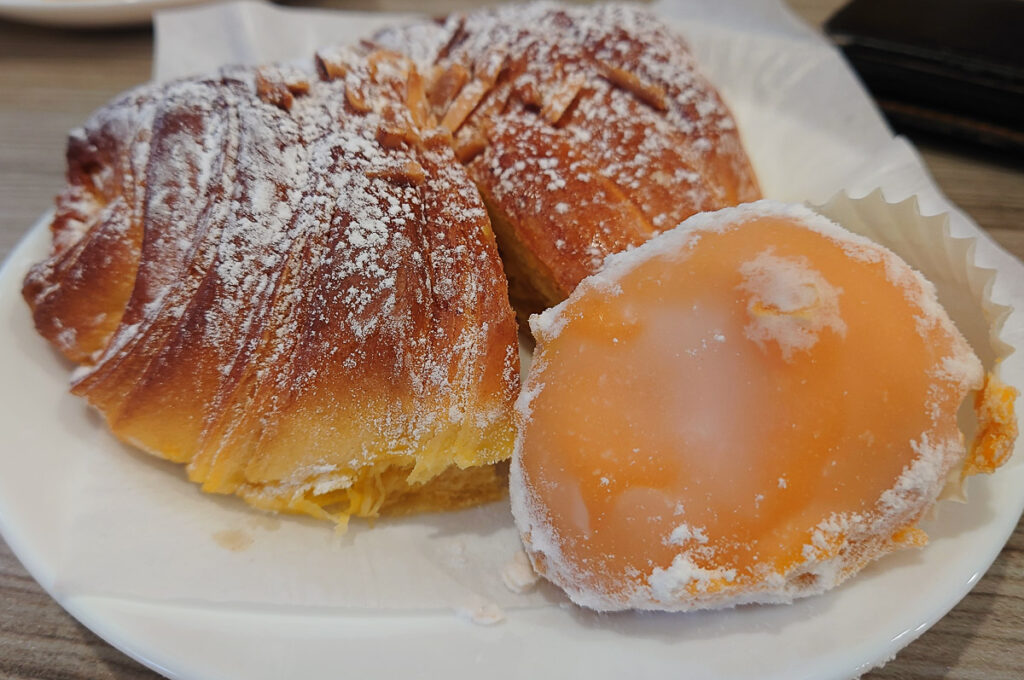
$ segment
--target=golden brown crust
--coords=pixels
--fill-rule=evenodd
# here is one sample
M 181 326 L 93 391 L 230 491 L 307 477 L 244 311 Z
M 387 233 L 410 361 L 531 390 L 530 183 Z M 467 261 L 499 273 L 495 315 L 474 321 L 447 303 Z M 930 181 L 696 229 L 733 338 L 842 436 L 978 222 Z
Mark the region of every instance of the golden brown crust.
M 564 299 L 584 276 L 594 272 L 607 254 L 628 249 L 694 214 L 760 198 L 757 183 L 729 111 L 713 87 L 700 74 L 684 42 L 665 31 L 658 20 L 644 10 L 620 5 L 580 9 L 536 5 L 506 7 L 449 17 L 443 25 L 424 23 L 382 32 L 374 40 L 392 49 L 404 51 L 437 75 L 430 98 L 435 116 L 455 135 L 457 151 L 488 205 L 513 287 L 513 302 L 519 311 L 535 311 Z
M 239 494 L 261 507 L 335 517 L 490 500 L 502 487 L 494 471 L 459 472 L 507 458 L 512 442 L 511 405 L 518 387 L 516 333 L 495 241 L 497 235 L 521 314 L 531 313 L 566 297 L 608 254 L 630 248 L 695 212 L 757 196 L 757 187 L 728 112 L 712 88 L 697 74 L 685 46 L 643 12 L 619 7 L 583 11 L 535 8 L 481 12 L 380 35 L 378 43 L 325 50 L 316 56 L 316 76 L 289 67 L 234 68 L 219 75 L 139 88 L 97 113 L 69 145 L 69 187 L 58 200 L 53 256 L 30 272 L 23 288 L 40 332 L 72 360 L 85 364 L 72 389 L 99 409 L 119 438 L 187 466 L 190 477 L 208 491 Z
M 239 494 L 260 507 L 335 517 L 464 505 L 494 499 L 505 488 L 499 474 L 468 471 L 507 458 L 512 443 L 511 406 L 519 385 L 516 328 L 492 233 L 479 195 L 453 156 L 447 132 L 424 125 L 425 100 L 411 63 L 397 54 L 353 49 L 321 55 L 323 79 L 304 80 L 282 69 L 233 70 L 214 78 L 187 80 L 142 89 L 96 114 L 71 145 L 72 185 L 61 199 L 53 257 L 32 270 L 24 290 L 41 330 L 74 359 L 86 363 L 72 389 L 100 410 L 117 436 L 159 456 L 187 464 L 190 477 L 208 491 Z M 83 224 L 74 234 L 65 225 L 73 208 Z M 103 189 L 98 198 L 78 196 L 95 185 Z M 123 130 L 108 144 L 106 131 L 117 125 Z M 120 171 L 120 159 L 139 165 Z M 101 311 L 104 325 L 88 324 Z
M 105 346 L 106 340 L 119 323 L 134 282 L 142 233 L 140 218 L 135 209 L 143 189 L 134 179 L 140 171 L 138 160 L 128 153 L 130 148 L 148 137 L 149 112 L 142 104 L 143 94 L 131 93 L 108 105 L 109 114 L 95 124 L 88 136 L 78 130 L 70 135 L 67 152 L 67 186 L 57 199 L 56 213 L 52 223 L 53 251 L 49 259 L 34 266 L 25 278 L 22 295 L 31 302 L 36 329 L 71 361 L 86 361 Z

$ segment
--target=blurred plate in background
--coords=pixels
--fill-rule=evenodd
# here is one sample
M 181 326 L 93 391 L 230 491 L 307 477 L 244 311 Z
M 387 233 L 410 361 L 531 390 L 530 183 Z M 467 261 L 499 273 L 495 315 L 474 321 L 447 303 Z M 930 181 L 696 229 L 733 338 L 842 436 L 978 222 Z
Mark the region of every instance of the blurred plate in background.
M 0 0 L 0 17 L 29 23 L 71 27 L 101 27 L 135 25 L 148 23 L 156 10 L 207 3 L 213 0 Z

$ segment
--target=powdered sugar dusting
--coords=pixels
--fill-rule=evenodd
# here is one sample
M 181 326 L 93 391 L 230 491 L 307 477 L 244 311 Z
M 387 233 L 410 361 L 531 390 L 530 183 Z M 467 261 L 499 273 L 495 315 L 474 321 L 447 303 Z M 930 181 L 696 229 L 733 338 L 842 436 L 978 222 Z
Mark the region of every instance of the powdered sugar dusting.
M 75 373 L 76 388 L 120 426 L 121 435 L 146 449 L 189 460 L 191 473 L 201 480 L 215 470 L 223 491 L 236 490 L 252 498 L 279 498 L 296 509 L 309 509 L 305 497 L 328 497 L 359 482 L 381 443 L 346 441 L 342 429 L 381 438 L 399 465 L 412 467 L 417 450 L 452 451 L 412 470 L 413 481 L 426 481 L 452 465 L 469 466 L 503 459 L 508 451 L 477 441 L 509 427 L 509 408 L 518 384 L 515 325 L 505 292 L 507 287 L 479 195 L 454 157 L 446 132 L 416 114 L 414 66 L 399 55 L 361 47 L 331 50 L 321 56 L 321 78 L 291 69 L 228 69 L 220 75 L 146 87 L 96 114 L 79 136 L 89 142 L 117 125 L 132 164 L 118 185 L 98 158 L 95 181 L 113 184 L 143 230 L 134 285 L 122 320 L 91 367 Z M 274 441 L 298 422 L 306 423 L 306 461 L 291 469 L 276 470 Z M 152 443 L 149 430 L 129 431 L 133 423 L 153 418 L 180 419 L 171 442 Z M 250 484 L 240 482 L 241 470 L 254 449 L 268 452 Z M 344 406 L 361 403 L 366 422 L 355 427 L 333 421 L 345 417 Z
M 960 437 L 941 434 L 938 388 L 927 397 L 932 424 L 908 445 L 915 456 L 890 487 L 862 511 L 830 515 L 809 531 L 801 560 L 779 572 L 762 563 L 749 573 L 736 571 L 718 561 L 714 536 L 686 522 L 685 508 L 678 507 L 677 524 L 664 539 L 664 544 L 679 547 L 670 565 L 655 565 L 645 574 L 637 574 L 620 592 L 607 593 L 588 586 L 591 577 L 562 553 L 562 539 L 523 470 L 523 439 L 520 433 L 513 455 L 511 493 L 513 511 L 534 565 L 543 565 L 545 576 L 562 586 L 576 603 L 599 610 L 638 609 L 679 610 L 728 607 L 751 602 L 787 602 L 834 587 L 879 555 L 906 545 L 920 545 L 924 536 L 913 528 L 936 500 L 950 472 L 962 461 L 966 451 Z M 630 252 L 609 256 L 600 272 L 586 279 L 568 300 L 530 319 L 539 341 L 532 367 L 516 409 L 520 428 L 529 423 L 537 396 L 543 392 L 548 362 L 544 345 L 557 339 L 579 313 L 575 301 L 598 290 L 612 290 L 642 263 L 658 257 L 682 257 L 700 242 L 703 234 L 740 228 L 748 222 L 767 217 L 785 219 L 828 238 L 854 260 L 882 266 L 887 279 L 921 315 L 917 330 L 949 339 L 948 354 L 936 358 L 932 377 L 962 395 L 981 380 L 981 365 L 937 301 L 934 287 L 887 249 L 849 232 L 802 206 L 764 201 L 691 217 L 675 230 L 659 235 Z M 747 262 L 740 287 L 759 306 L 800 315 L 815 328 L 747 329 L 747 333 L 795 352 L 811 344 L 824 329 L 841 335 L 846 329 L 839 311 L 843 291 L 827 282 L 827 272 L 817 272 L 800 258 L 781 257 L 768 248 Z M 772 483 L 775 493 L 788 494 L 795 483 L 781 476 Z M 809 308 L 822 315 L 816 320 L 806 312 Z M 869 433 L 864 445 L 874 445 Z
M 683 599 L 689 599 L 692 593 L 706 593 L 710 588 L 723 582 L 728 583 L 735 581 L 737 575 L 735 569 L 708 569 L 700 567 L 684 554 L 679 554 L 673 560 L 672 564 L 667 569 L 655 568 L 649 577 L 650 595 L 654 601 L 670 604 Z
M 435 114 L 447 120 L 467 158 L 467 168 L 490 205 L 513 223 L 517 238 L 531 243 L 531 254 L 552 274 L 552 285 L 567 295 L 581 278 L 597 269 L 606 255 L 636 245 L 696 212 L 757 198 L 758 190 L 730 114 L 712 86 L 700 74 L 683 40 L 667 31 L 658 17 L 641 8 L 622 4 L 583 8 L 536 3 L 451 15 L 441 26 L 420 24 L 384 31 L 374 38 L 380 44 L 412 55 L 425 71 L 433 69 L 449 94 L 435 101 Z
M 705 529 L 701 527 L 692 527 L 685 523 L 675 526 L 668 538 L 666 542 L 670 545 L 684 545 L 690 543 L 705 544 L 709 541 Z
M 738 289 L 750 295 L 747 306 L 748 322 L 745 328 L 746 336 L 764 349 L 770 342 L 778 346 L 784 360 L 791 361 L 794 352 L 809 350 L 817 341 L 818 335 L 827 328 L 841 336 L 845 335 L 846 325 L 842 318 L 839 302 L 842 290 L 830 284 L 822 273 L 814 269 L 805 258 L 786 258 L 775 256 L 770 248 L 740 266 L 740 274 L 744 277 Z

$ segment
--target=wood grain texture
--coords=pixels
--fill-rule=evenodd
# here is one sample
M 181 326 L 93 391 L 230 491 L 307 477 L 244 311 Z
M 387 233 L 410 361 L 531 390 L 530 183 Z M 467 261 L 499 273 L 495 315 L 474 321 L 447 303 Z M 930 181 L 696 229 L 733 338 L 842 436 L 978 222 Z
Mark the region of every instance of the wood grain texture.
M 22 26 L 0 21 L 0 178 L 0 256 L 5 256 L 51 202 L 62 183 L 64 147 L 67 131 L 118 92 L 148 79 L 153 42 L 149 29 L 76 32 Z M 1022 522 L 985 577 L 957 607 L 887 665 L 864 676 L 872 680 L 978 679 L 1017 680 L 1024 677 L 1024 526 Z M 0 679 L 132 680 L 160 677 L 119 653 L 76 622 L 40 589 L 0 540 Z M 1024 257 L 1024 163 L 923 138 L 914 138 L 943 191 L 1011 252 Z M 841 3 L 837 0 L 789 0 L 795 12 L 817 26 Z M 411 0 L 359 0 L 343 4 L 350 9 L 419 10 L 423 2 Z M 475 5 L 471 0 L 448 0 L 430 8 L 436 12 Z M 340 6 L 339 0 L 314 0 L 302 4 Z

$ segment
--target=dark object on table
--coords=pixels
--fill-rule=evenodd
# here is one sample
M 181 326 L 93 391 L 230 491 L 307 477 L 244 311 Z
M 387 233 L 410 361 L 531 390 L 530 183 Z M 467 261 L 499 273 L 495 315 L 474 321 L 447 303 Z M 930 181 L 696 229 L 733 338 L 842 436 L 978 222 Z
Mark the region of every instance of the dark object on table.
M 838 11 L 825 25 L 826 32 L 843 51 L 894 126 L 920 129 L 1024 154 L 1024 0 L 854 0 Z

